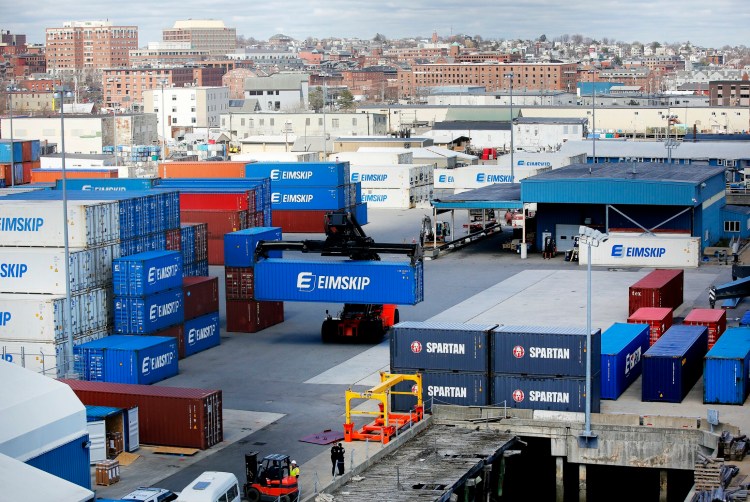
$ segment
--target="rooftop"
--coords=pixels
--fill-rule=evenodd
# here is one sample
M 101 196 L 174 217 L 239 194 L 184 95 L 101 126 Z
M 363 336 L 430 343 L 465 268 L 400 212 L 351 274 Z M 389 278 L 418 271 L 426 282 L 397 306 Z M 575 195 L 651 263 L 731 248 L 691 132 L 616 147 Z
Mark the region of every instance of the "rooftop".
M 724 167 L 677 165 L 654 163 L 620 162 L 621 163 L 593 164 L 574 164 L 542 173 L 527 179 L 531 181 L 586 179 L 655 181 L 681 182 L 693 184 L 701 183 L 725 171 Z

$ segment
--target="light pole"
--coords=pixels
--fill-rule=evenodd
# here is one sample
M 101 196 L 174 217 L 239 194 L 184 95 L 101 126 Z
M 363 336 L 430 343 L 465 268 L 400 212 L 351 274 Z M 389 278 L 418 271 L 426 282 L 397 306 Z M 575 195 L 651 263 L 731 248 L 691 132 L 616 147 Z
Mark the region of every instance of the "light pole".
M 16 88 L 12 86 L 8 86 L 6 89 L 8 97 L 9 103 L 9 109 L 10 117 L 9 115 L 10 139 L 10 172 L 11 186 L 13 187 L 15 184 L 15 166 L 14 149 L 13 126 L 13 100 L 12 98 L 13 94 L 16 90 Z
M 115 165 L 116 166 L 118 165 L 117 150 L 117 129 L 116 110 L 115 103 L 112 103 L 113 109 L 113 153 Z
M 592 331 L 591 308 L 592 299 L 591 290 L 591 277 L 592 247 L 597 247 L 602 243 L 608 240 L 609 235 L 586 226 L 579 226 L 579 245 L 583 244 L 588 246 L 587 261 L 587 295 L 586 318 L 586 388 L 585 415 L 585 425 L 583 433 L 579 437 L 579 447 L 588 448 L 596 448 L 598 443 L 596 435 L 591 432 L 591 396 L 592 390 L 591 383 L 592 379 L 591 370 L 591 335 Z
M 593 69 L 591 72 L 592 76 L 591 80 L 592 86 L 592 145 L 593 163 L 596 164 L 597 163 L 596 150 L 596 141 L 595 122 L 596 100 L 596 93 L 595 82 L 594 78 L 595 72 Z
M 72 376 L 74 369 L 72 321 L 72 313 L 70 283 L 70 258 L 68 228 L 67 193 L 66 180 L 66 159 L 64 125 L 64 106 L 65 98 L 73 97 L 73 93 L 61 86 L 54 94 L 55 99 L 60 99 L 61 137 L 61 170 L 63 205 L 63 221 L 64 255 L 65 266 L 64 268 L 66 291 L 66 307 L 64 329 L 66 335 L 68 346 L 66 352 L 66 371 Z
M 511 171 L 511 183 L 515 183 L 514 170 L 514 137 L 513 114 L 513 82 L 514 74 L 513 72 L 505 74 L 505 78 L 508 78 L 510 83 L 510 133 L 511 149 L 510 153 Z
M 164 86 L 166 83 L 166 79 L 160 79 L 159 83 L 161 90 L 161 97 L 162 133 L 162 153 L 161 155 L 162 161 L 166 161 L 166 145 L 165 122 L 165 112 L 164 108 L 165 104 L 164 95 Z

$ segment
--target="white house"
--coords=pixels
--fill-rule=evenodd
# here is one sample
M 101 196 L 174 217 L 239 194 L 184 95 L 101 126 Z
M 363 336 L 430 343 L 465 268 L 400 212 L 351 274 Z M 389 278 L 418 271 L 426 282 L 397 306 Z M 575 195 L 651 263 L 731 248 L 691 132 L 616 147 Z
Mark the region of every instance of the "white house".
M 143 95 L 145 112 L 151 112 L 155 114 L 158 122 L 157 131 L 160 137 L 164 134 L 169 138 L 180 136 L 190 132 L 205 132 L 207 128 L 214 128 L 219 126 L 221 114 L 229 112 L 229 87 L 195 87 L 180 87 L 160 88 L 144 91 Z
M 302 111 L 308 109 L 309 75 L 298 73 L 279 73 L 264 77 L 245 78 L 244 91 L 245 98 L 257 99 L 263 111 Z

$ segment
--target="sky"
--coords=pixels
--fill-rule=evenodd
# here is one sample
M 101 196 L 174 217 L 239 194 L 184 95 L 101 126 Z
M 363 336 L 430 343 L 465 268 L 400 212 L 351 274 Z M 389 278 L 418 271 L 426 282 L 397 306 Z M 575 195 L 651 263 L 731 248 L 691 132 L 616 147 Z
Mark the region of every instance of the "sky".
M 746 30 L 750 23 L 750 6 L 743 0 L 631 0 L 627 2 L 608 2 L 601 0 L 554 1 L 550 0 L 476 0 L 469 2 L 438 0 L 383 1 L 341 0 L 289 0 L 285 2 L 236 0 L 77 0 L 70 2 L 0 0 L 0 29 L 26 35 L 30 42 L 43 44 L 45 28 L 61 26 L 64 21 L 109 20 L 116 25 L 134 25 L 139 27 L 139 46 L 146 46 L 148 42 L 161 41 L 162 29 L 171 27 L 177 19 L 220 19 L 229 27 L 235 27 L 238 34 L 264 41 L 278 32 L 296 39 L 337 37 L 369 39 L 380 33 L 391 39 L 414 37 L 430 37 L 434 31 L 445 38 L 453 34 L 478 35 L 485 39 L 535 39 L 543 34 L 552 39 L 563 34 L 580 34 L 600 41 L 604 37 L 626 42 L 690 42 L 694 45 L 719 48 L 725 45 L 750 45 Z

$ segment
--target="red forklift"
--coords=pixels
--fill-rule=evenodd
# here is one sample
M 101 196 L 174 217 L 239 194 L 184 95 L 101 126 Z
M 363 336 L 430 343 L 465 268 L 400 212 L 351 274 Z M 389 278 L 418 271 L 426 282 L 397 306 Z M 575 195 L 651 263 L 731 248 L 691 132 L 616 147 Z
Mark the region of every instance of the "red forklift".
M 291 469 L 291 463 L 288 455 L 280 454 L 267 454 L 259 464 L 258 459 L 258 451 L 245 454 L 246 477 L 247 481 L 243 487 L 244 497 L 251 502 L 277 501 L 282 502 L 297 502 L 299 498 L 299 492 L 297 478 L 290 475 Z

